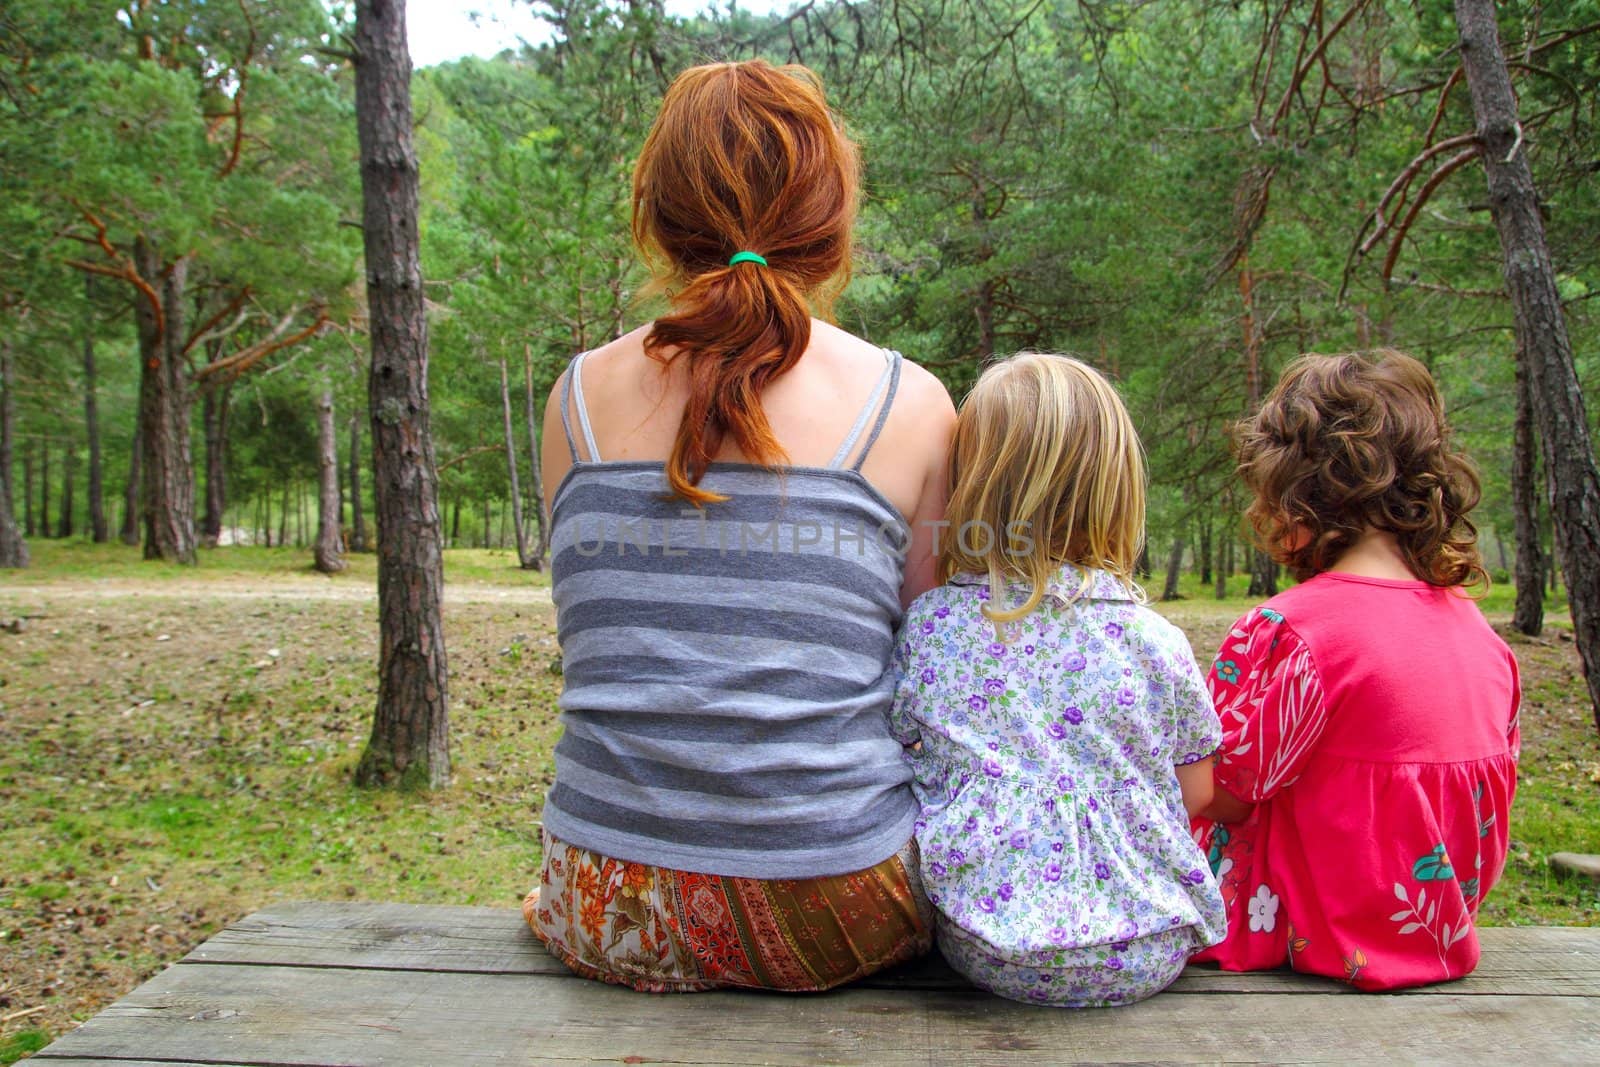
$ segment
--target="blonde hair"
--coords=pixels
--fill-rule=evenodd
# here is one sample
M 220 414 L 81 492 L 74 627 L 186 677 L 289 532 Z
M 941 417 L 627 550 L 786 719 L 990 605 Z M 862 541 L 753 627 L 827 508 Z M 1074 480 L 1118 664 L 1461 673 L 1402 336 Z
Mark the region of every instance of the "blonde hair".
M 1063 564 L 1109 571 L 1142 600 L 1133 574 L 1144 540 L 1146 489 L 1142 446 L 1116 389 L 1099 373 L 1076 358 L 1024 352 L 987 369 L 963 402 L 950 455 L 952 491 L 948 506 L 949 536 L 940 557 L 941 574 L 946 579 L 961 570 L 988 574 L 991 595 L 983 613 L 998 625 L 1022 618 L 1037 607 L 1054 572 Z M 1030 595 L 1018 606 L 1007 606 L 1003 596 L 1008 578 L 1031 582 Z M 1092 578 L 1086 573 L 1076 595 L 1087 593 Z M 981 545 L 967 535 L 974 530 L 984 533 Z

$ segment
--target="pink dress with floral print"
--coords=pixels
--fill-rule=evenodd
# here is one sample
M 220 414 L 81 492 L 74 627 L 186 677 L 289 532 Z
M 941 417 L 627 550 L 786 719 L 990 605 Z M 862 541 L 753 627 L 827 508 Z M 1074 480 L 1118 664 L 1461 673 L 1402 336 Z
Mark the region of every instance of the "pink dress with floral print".
M 1217 781 L 1255 809 L 1243 823 L 1194 825 L 1221 885 L 1230 920 L 1227 939 L 1195 956 L 1234 971 L 1281 967 L 1342 978 L 1363 989 L 1390 989 L 1463 977 L 1480 958 L 1474 922 L 1479 904 L 1501 873 L 1507 851 L 1509 811 L 1516 782 L 1518 681 L 1515 658 L 1459 589 L 1325 572 L 1253 609 L 1233 627 L 1209 673 L 1209 689 L 1225 730 Z

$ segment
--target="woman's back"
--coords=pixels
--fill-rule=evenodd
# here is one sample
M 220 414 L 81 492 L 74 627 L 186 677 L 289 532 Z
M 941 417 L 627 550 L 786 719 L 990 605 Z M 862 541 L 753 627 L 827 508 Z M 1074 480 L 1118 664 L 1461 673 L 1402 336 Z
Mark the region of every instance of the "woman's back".
M 813 319 L 810 345 L 794 366 L 768 384 L 760 393 L 760 405 L 791 466 L 828 467 L 883 383 L 883 350 L 827 323 Z M 664 366 L 644 350 L 647 325 L 591 352 L 585 360 L 581 386 L 593 431 L 607 461 L 648 460 L 663 464 L 672 451 L 690 389 L 687 368 L 676 360 Z M 904 363 L 896 397 L 878 439 L 862 465 L 862 475 L 910 522 L 926 505 L 927 492 L 943 493 L 942 460 L 955 414 L 942 384 L 918 366 Z M 546 412 L 544 464 L 546 486 L 557 483 L 572 459 L 562 433 L 558 406 Z M 731 439 L 724 440 L 715 458 L 727 462 L 748 461 Z M 566 417 L 577 418 L 569 404 Z
M 857 469 L 873 456 L 897 403 L 904 364 L 897 354 L 868 349 L 875 373 L 855 411 L 829 402 L 830 376 L 810 406 L 823 415 L 810 426 L 798 417 L 805 391 L 820 384 L 804 373 L 789 381 L 775 422 L 803 440 L 789 451 L 800 461 L 777 471 L 732 459 L 714 461 L 699 484 L 726 498 L 696 509 L 669 495 L 661 456 L 649 456 L 650 420 L 671 405 L 670 392 L 651 410 L 646 391 L 603 374 L 630 370 L 625 350 L 595 376 L 592 356 L 581 357 L 569 371 L 561 449 L 581 455 L 552 497 L 553 582 L 566 682 L 561 702 L 565 732 L 556 750 L 557 782 L 546 807 L 545 824 L 556 837 L 644 863 L 742 877 L 794 877 L 859 869 L 878 861 L 908 836 L 915 807 L 903 786 L 909 775 L 884 721 L 891 687 L 885 669 L 898 617 L 906 518 Z M 837 429 L 840 437 L 824 448 L 819 435 Z
M 926 951 L 930 933 L 912 873 L 912 797 L 887 721 L 889 647 L 902 604 L 932 583 L 931 531 L 944 506 L 944 457 L 955 415 L 941 385 L 893 355 L 818 321 L 848 278 L 859 189 L 857 153 L 811 71 L 754 61 L 696 66 L 674 79 L 633 169 L 632 232 L 668 304 L 651 324 L 579 358 L 560 380 L 546 410 L 543 473 L 555 541 L 554 594 L 566 673 L 555 781 L 546 806 L 542 884 L 524 908 L 537 934 L 578 973 L 650 989 L 827 988 Z

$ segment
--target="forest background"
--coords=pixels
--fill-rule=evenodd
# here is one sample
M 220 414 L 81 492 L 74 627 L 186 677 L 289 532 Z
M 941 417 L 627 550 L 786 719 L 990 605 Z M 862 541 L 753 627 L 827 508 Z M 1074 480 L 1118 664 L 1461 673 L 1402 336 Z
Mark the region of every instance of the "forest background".
M 1151 454 L 1153 570 L 1249 571 L 1225 432 L 1297 353 L 1395 346 L 1424 359 L 1441 382 L 1458 435 L 1482 471 L 1486 500 L 1477 515 L 1491 567 L 1506 581 L 1515 563 L 1516 344 L 1482 178 L 1459 158 L 1473 124 L 1447 4 L 1359 3 L 1337 12 L 1312 4 L 937 2 L 805 3 L 786 16 L 723 11 L 683 20 L 649 2 L 536 4 L 553 28 L 549 44 L 420 70 L 414 80 L 424 276 L 432 326 L 432 420 L 447 544 L 512 545 L 516 509 L 539 540 L 526 426 L 569 357 L 651 317 L 626 220 L 627 173 L 667 80 L 691 62 L 762 55 L 817 68 L 864 152 L 866 184 L 855 277 L 836 310 L 841 323 L 934 369 L 959 398 L 989 357 L 1028 348 L 1082 354 L 1118 379 Z M 339 43 L 351 16 L 312 0 L 222 3 L 9 0 L 3 74 L 0 329 L 12 511 L 27 537 L 138 535 L 139 310 L 175 318 L 171 434 L 185 438 L 161 478 L 189 482 L 199 543 L 310 544 L 320 470 L 318 412 L 326 401 L 338 432 L 342 525 L 356 548 L 370 541 L 371 487 L 363 485 L 365 336 L 352 80 Z M 1600 227 L 1597 130 L 1600 2 L 1500 4 L 1500 15 L 1583 388 L 1593 392 Z M 523 475 L 513 500 L 502 407 L 502 368 Z M 156 530 L 156 555 L 189 560 L 192 540 Z M 1322 35 L 1331 38 L 1308 70 L 1296 62 Z
M 1485 605 L 1505 615 L 1519 586 L 1519 628 L 1548 637 L 1518 655 L 1549 658 L 1551 706 L 1580 724 L 1594 714 L 1575 669 L 1528 386 L 1518 376 L 1517 342 L 1447 3 L 832 0 L 759 17 L 731 6 L 674 17 L 656 0 L 555 0 L 532 5 L 551 28 L 547 43 L 418 70 L 412 81 L 425 290 L 431 333 L 431 425 L 448 573 L 488 589 L 544 587 L 536 436 L 546 393 L 571 356 L 651 317 L 627 228 L 627 175 L 665 86 L 684 65 L 757 55 L 816 68 L 864 154 L 865 188 L 854 277 L 835 310 L 842 325 L 929 366 L 959 398 L 989 358 L 1024 349 L 1079 353 L 1118 381 L 1151 456 L 1151 593 L 1191 601 L 1265 595 L 1280 578 L 1245 539 L 1226 435 L 1295 354 L 1395 346 L 1424 360 L 1440 382 L 1459 441 L 1478 463 L 1486 492 L 1476 516 L 1496 588 Z M 370 581 L 373 539 L 367 337 L 350 9 L 318 0 L 6 0 L 0 14 L 0 484 L 41 583 L 94 581 L 137 568 L 180 584 L 188 566 L 250 584 L 311 565 Z M 1600 0 L 1501 3 L 1497 11 L 1583 394 L 1596 396 L 1600 243 Z M 504 696 L 546 730 L 550 692 L 506 695 L 515 663 L 560 672 L 547 625 L 492 617 L 474 631 L 484 662 L 457 731 L 488 731 L 490 779 L 525 746 L 474 715 Z M 257 714 L 272 724 L 258 751 L 276 768 L 305 724 L 279 721 L 261 678 L 288 648 L 286 640 L 200 604 L 196 619 L 213 610 L 238 671 L 191 700 L 231 739 Z M 96 920 L 64 913 L 92 831 L 54 826 L 50 849 L 0 884 L 51 924 Z M 224 654 L 197 640 L 146 658 L 146 677 L 128 684 L 135 710 L 181 696 L 183 672 Z M 1592 730 L 1553 744 L 1552 772 L 1584 813 L 1600 811 Z M 27 768 L 74 781 L 92 765 L 43 727 L 26 736 Z M 171 786 L 129 838 L 182 832 L 215 817 L 211 800 L 171 804 Z M 283 846 L 298 873 L 361 861 L 362 847 L 321 834 Z M 95 974 L 138 972 L 179 945 L 150 933 L 83 965 Z M 321 648 L 338 716 L 365 717 L 367 692 Z M 1552 912 L 1543 897 L 1501 918 L 1593 922 L 1600 903 L 1582 896 Z M 26 698 L 50 687 L 13 671 L 7 717 L 27 722 Z M 290 774 L 323 757 L 347 771 L 343 740 L 288 761 Z M 261 791 L 234 754 L 228 796 Z M 77 619 L 64 635 L 88 648 L 109 631 Z M 152 721 L 150 738 L 198 733 L 177 718 Z M 507 849 L 526 867 L 525 829 L 507 829 Z M 414 833 L 453 835 L 409 807 Z M 142 620 L 140 632 L 173 627 L 178 611 Z M 23 770 L 9 765 L 0 787 L 18 797 Z M 201 933 L 221 918 L 179 909 Z M 17 658 L 43 672 L 50 651 Z

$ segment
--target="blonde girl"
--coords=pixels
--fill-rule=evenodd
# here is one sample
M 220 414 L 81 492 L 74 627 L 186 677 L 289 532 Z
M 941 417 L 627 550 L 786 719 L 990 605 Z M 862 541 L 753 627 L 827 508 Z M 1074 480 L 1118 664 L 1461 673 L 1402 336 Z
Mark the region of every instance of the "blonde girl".
M 1211 758 L 1221 734 L 1195 660 L 1182 633 L 1144 605 L 1132 575 L 1144 535 L 1145 478 L 1141 447 L 1122 402 L 1104 377 L 1075 358 L 1025 353 L 988 368 L 960 412 L 951 455 L 952 494 L 939 556 L 945 584 L 921 596 L 910 608 L 898 642 L 893 723 L 914 767 L 922 876 L 937 911 L 938 944 L 951 964 L 977 985 L 1013 999 L 1072 1007 L 1128 1004 L 1160 991 L 1180 973 L 1190 953 L 1223 937 L 1224 913 L 1216 884 L 1188 830 L 1188 819 L 1211 799 Z

